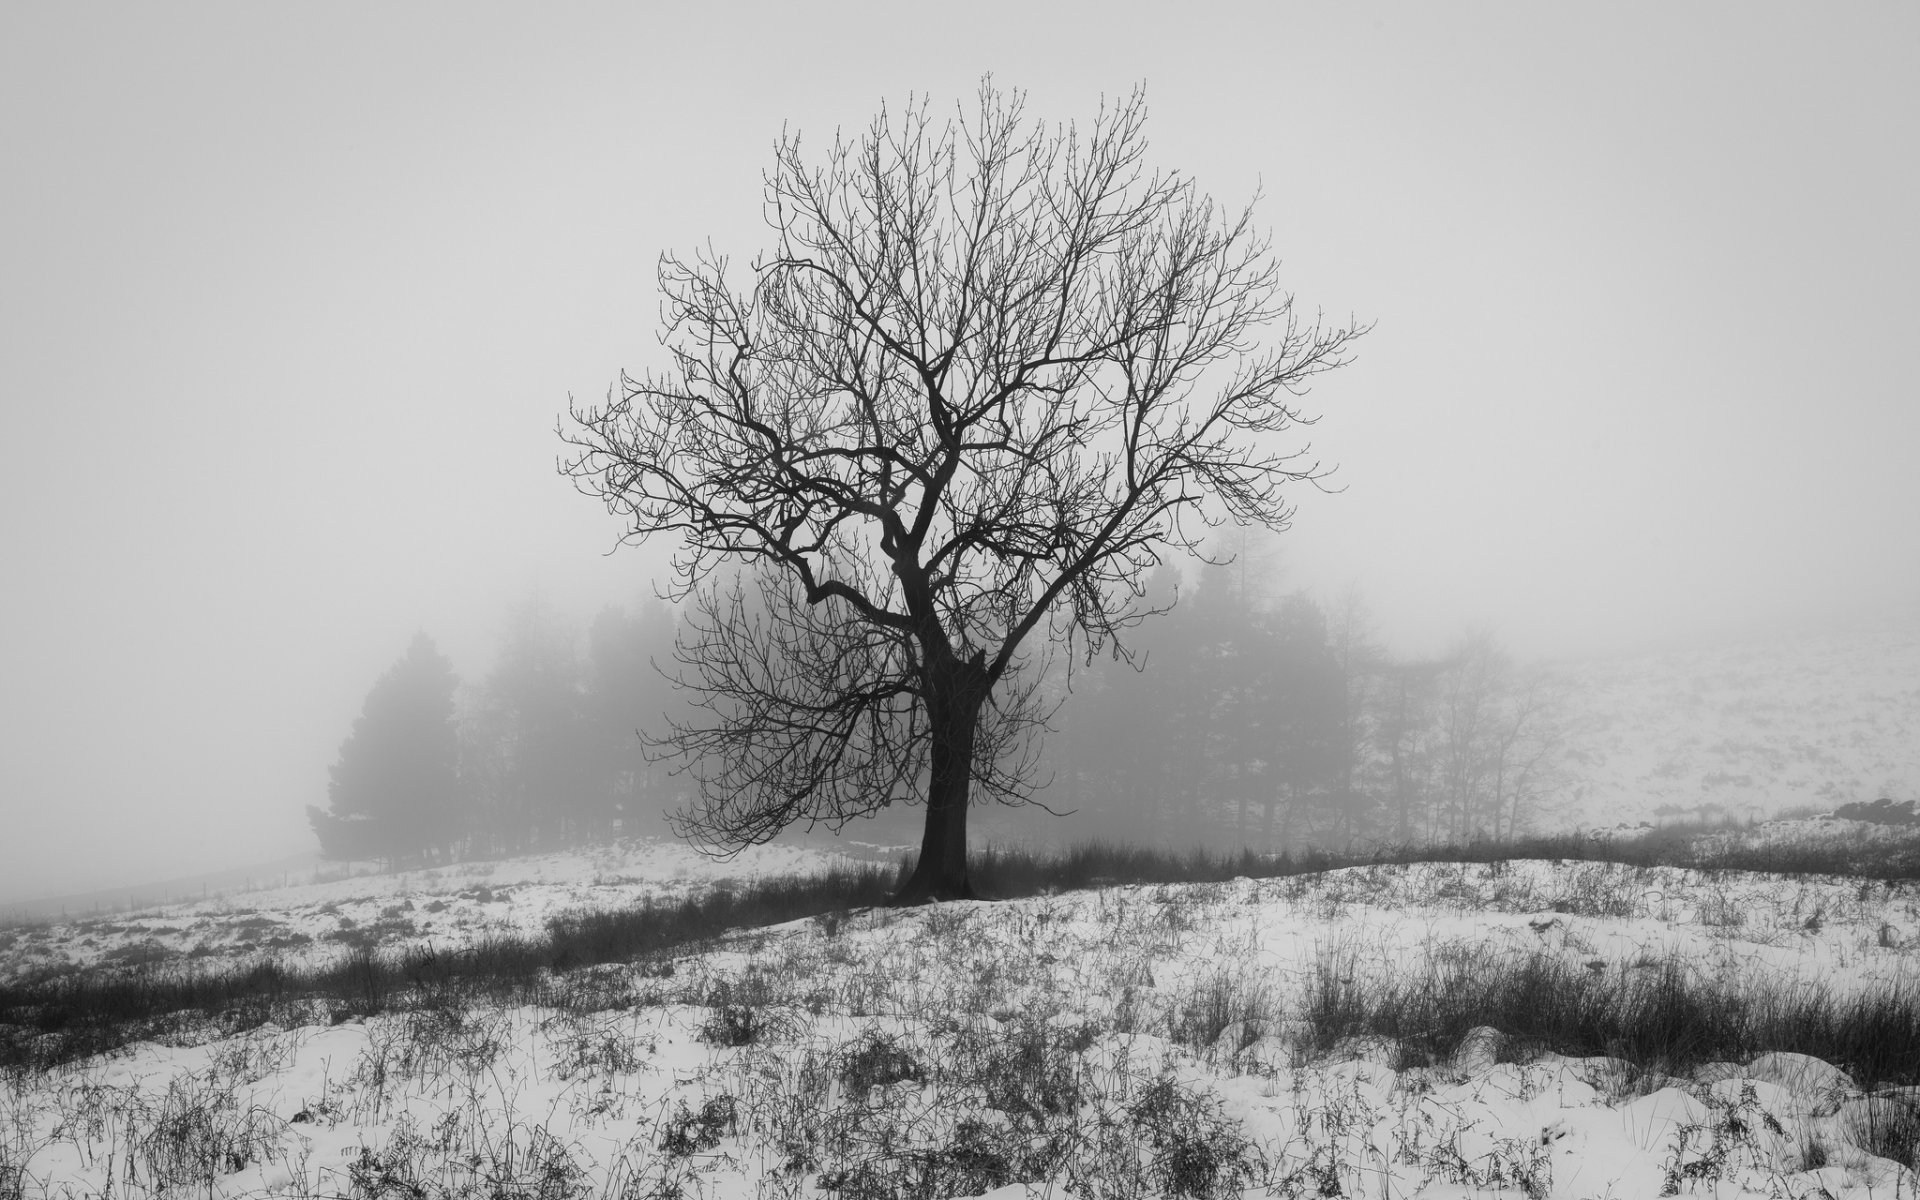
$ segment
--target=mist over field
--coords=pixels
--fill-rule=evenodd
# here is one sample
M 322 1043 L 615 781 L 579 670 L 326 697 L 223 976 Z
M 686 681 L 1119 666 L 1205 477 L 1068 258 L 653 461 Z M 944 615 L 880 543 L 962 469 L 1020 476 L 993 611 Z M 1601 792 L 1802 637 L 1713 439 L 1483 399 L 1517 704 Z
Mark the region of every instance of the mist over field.
M 1919 413 L 1905 351 L 1920 320 L 1920 163 L 1907 114 L 1920 110 L 1920 16 L 1910 9 L 1308 10 L 1217 11 L 1182 31 L 1027 7 L 977 11 L 963 27 L 848 5 L 827 14 L 577 13 L 558 19 L 509 10 L 99 12 L 14 6 L 0 24 L 0 548 L 0 904 L 278 864 L 321 848 L 311 817 L 379 683 L 411 660 L 455 699 L 467 762 L 522 814 L 487 825 L 487 854 L 634 832 L 660 834 L 676 785 L 640 760 L 634 731 L 681 701 L 653 676 L 681 616 L 653 600 L 671 545 L 613 548 L 621 528 L 555 470 L 562 414 L 662 360 L 655 260 L 707 244 L 743 263 L 768 244 L 760 188 L 783 128 L 819 149 L 918 92 L 942 115 L 992 75 L 1044 119 L 1078 120 L 1145 80 L 1150 154 L 1233 209 L 1254 195 L 1300 309 L 1373 327 L 1305 399 L 1313 458 L 1335 469 L 1278 537 L 1221 532 L 1231 569 L 1180 561 L 1143 583 L 1179 604 L 1137 633 L 1147 666 L 1056 661 L 1044 693 L 1062 701 L 1042 762 L 1043 801 L 1074 816 L 989 813 L 975 832 L 1010 840 L 1109 837 L 1264 847 L 1442 837 L 1920 799 Z M 893 846 L 915 841 L 917 812 L 894 813 L 847 836 Z

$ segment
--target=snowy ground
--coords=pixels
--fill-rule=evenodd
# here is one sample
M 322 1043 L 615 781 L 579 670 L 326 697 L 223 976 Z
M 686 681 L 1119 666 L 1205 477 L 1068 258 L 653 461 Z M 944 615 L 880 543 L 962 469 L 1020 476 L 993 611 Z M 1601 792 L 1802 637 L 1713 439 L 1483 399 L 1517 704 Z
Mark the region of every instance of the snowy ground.
M 0 926 L 0 982 L 101 966 L 135 966 L 185 959 L 209 966 L 271 957 L 290 966 L 310 965 L 338 957 L 355 947 L 455 949 L 485 935 L 539 933 L 552 915 L 565 910 L 621 907 L 648 896 L 666 900 L 700 888 L 762 876 L 814 871 L 851 858 L 814 845 L 782 844 L 754 847 L 729 860 L 714 860 L 679 842 L 650 839 L 508 860 L 481 860 L 428 869 L 366 873 L 299 884 L 230 892 L 194 902 L 150 906 L 117 913 Z M 849 846 L 867 859 L 888 856 L 884 847 Z
M 48 1072 L 11 1075 L 0 1093 L 0 1196 L 520 1197 L 773 1196 L 1161 1195 L 1651 1197 L 1665 1194 L 1768 1197 L 1920 1197 L 1910 1166 L 1866 1152 L 1889 1123 L 1916 1122 L 1907 1091 L 1868 1096 L 1829 1064 L 1777 1053 L 1661 1078 L 1613 1058 L 1568 1058 L 1482 1030 L 1426 1063 L 1401 1044 L 1367 1037 L 1315 1049 L 1302 1016 L 1315 980 L 1327 975 L 1413 986 L 1535 955 L 1565 960 L 1598 981 L 1665 963 L 1730 986 L 1846 993 L 1913 986 L 1920 889 L 1854 881 L 1526 862 L 1355 868 L 1293 879 L 1099 890 L 1010 902 L 867 912 L 739 934 L 699 954 L 566 975 L 553 1007 L 501 1008 L 455 998 L 367 1019 L 176 1039 Z M 221 924 L 263 919 L 321 940 L 327 919 L 404 902 L 447 922 L 431 936 L 457 938 L 491 926 L 537 927 L 539 914 L 673 883 L 612 878 L 679 863 L 689 887 L 699 862 L 654 849 L 614 870 L 550 859 L 495 866 L 489 901 L 464 894 L 481 884 L 456 872 L 251 894 L 224 913 L 198 905 L 138 918 L 226 944 Z
M 1826 631 L 1555 665 L 1566 682 L 1566 768 L 1575 793 L 1561 799 L 1555 821 L 1588 827 L 1701 813 L 1703 804 L 1740 817 L 1812 804 L 1830 809 L 1847 802 L 1920 798 L 1920 607 Z

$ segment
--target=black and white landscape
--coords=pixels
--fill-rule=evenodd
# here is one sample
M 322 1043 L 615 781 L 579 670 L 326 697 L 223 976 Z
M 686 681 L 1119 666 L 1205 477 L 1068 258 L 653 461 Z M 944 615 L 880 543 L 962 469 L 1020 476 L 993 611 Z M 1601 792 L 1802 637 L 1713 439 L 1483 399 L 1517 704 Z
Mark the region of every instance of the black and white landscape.
M 1920 9 L 1885 5 L 1038 5 L 217 6 L 5 6 L 0 22 L 0 1200 L 544 1200 L 1279 1197 L 1920 1197 L 1920 417 L 1909 350 L 1920 321 Z

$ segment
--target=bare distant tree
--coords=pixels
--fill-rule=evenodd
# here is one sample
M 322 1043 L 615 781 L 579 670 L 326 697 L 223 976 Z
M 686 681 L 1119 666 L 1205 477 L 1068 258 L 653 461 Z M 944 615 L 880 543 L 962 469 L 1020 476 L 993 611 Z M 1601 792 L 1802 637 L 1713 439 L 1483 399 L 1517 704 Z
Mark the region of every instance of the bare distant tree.
M 1385 660 L 1376 668 L 1379 691 L 1374 736 L 1379 748 L 1379 768 L 1393 837 L 1403 844 L 1434 838 L 1436 811 L 1433 795 L 1438 763 L 1443 757 L 1437 738 L 1439 681 L 1447 666 L 1443 661 Z
M 1360 828 L 1366 826 L 1375 815 L 1361 783 L 1367 747 L 1379 718 L 1369 700 L 1370 676 L 1377 672 L 1384 655 L 1376 639 L 1374 621 L 1356 584 L 1349 584 L 1335 599 L 1329 611 L 1329 645 L 1341 683 L 1338 710 L 1333 726 L 1333 785 L 1336 823 L 1333 833 L 1336 844 L 1351 844 Z
M 1513 669 L 1511 661 L 1488 630 L 1475 630 L 1458 639 L 1439 676 L 1438 741 L 1442 784 L 1445 792 L 1445 833 L 1463 841 L 1488 831 L 1489 820 L 1497 823 L 1499 815 L 1490 792 L 1496 770 L 1492 752 L 1496 741 L 1499 703 Z
M 601 406 L 572 406 L 563 471 L 625 521 L 624 541 L 678 533 L 674 598 L 693 598 L 698 623 L 679 648 L 686 681 L 700 691 L 705 720 L 674 729 L 671 742 L 700 785 L 683 827 L 725 849 L 765 840 L 792 822 L 841 822 L 924 789 L 925 831 L 918 866 L 898 901 L 971 896 L 965 846 L 971 783 L 1020 799 L 1019 734 L 1036 714 L 1007 693 L 1025 657 L 1057 644 L 1093 656 L 1146 615 L 1141 576 L 1170 550 L 1197 553 L 1206 528 L 1226 519 L 1284 528 L 1292 511 L 1282 488 L 1325 474 L 1306 452 L 1268 438 L 1304 421 L 1296 402 L 1313 376 L 1341 365 L 1360 329 L 1299 318 L 1249 210 L 1225 213 L 1183 176 L 1146 168 L 1142 93 L 1104 105 L 1089 129 L 1028 121 L 1021 96 L 983 84 L 974 111 L 936 125 L 922 100 L 897 117 L 883 110 L 856 142 L 836 139 L 821 166 L 808 165 L 797 133 L 780 139 L 763 198 L 774 241 L 740 284 L 714 251 L 661 260 L 669 368 L 620 382 Z
M 1524 671 L 1509 684 L 1496 723 L 1492 749 L 1495 835 L 1515 839 L 1530 820 L 1536 819 L 1541 803 L 1565 788 L 1566 782 L 1559 765 L 1564 749 L 1565 681 L 1535 666 Z M 1499 813 L 1505 812 L 1505 829 L 1501 830 Z

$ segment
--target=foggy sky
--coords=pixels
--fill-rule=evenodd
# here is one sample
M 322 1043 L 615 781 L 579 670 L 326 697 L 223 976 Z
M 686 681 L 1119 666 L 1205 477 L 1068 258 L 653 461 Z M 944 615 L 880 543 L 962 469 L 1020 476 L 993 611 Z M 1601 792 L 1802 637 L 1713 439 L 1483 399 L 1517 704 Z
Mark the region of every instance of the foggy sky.
M 1308 404 L 1341 495 L 1308 495 L 1282 553 L 1289 586 L 1361 587 L 1391 644 L 1419 653 L 1478 623 L 1527 656 L 1604 653 L 1867 610 L 1920 595 L 1920 436 L 1911 366 L 1920 280 L 1920 10 L 1912 6 L 1303 6 L 1265 3 L 1171 13 L 1161 5 L 846 6 L 528 8 L 7 5 L 0 18 L 0 547 L 0 901 L 242 864 L 310 847 L 301 806 L 325 803 L 326 771 L 370 684 L 423 628 L 477 681 L 508 602 L 534 588 L 574 614 L 645 595 L 656 556 L 607 550 L 616 527 L 554 473 L 554 419 L 568 401 L 657 362 L 656 256 L 708 240 L 744 261 L 763 245 L 758 177 L 784 124 L 819 146 L 917 89 L 950 109 L 990 70 L 1047 118 L 1091 117 L 1099 98 L 1147 81 L 1152 155 L 1234 206 L 1255 190 L 1301 305 L 1377 323 L 1351 367 L 1324 379 Z

